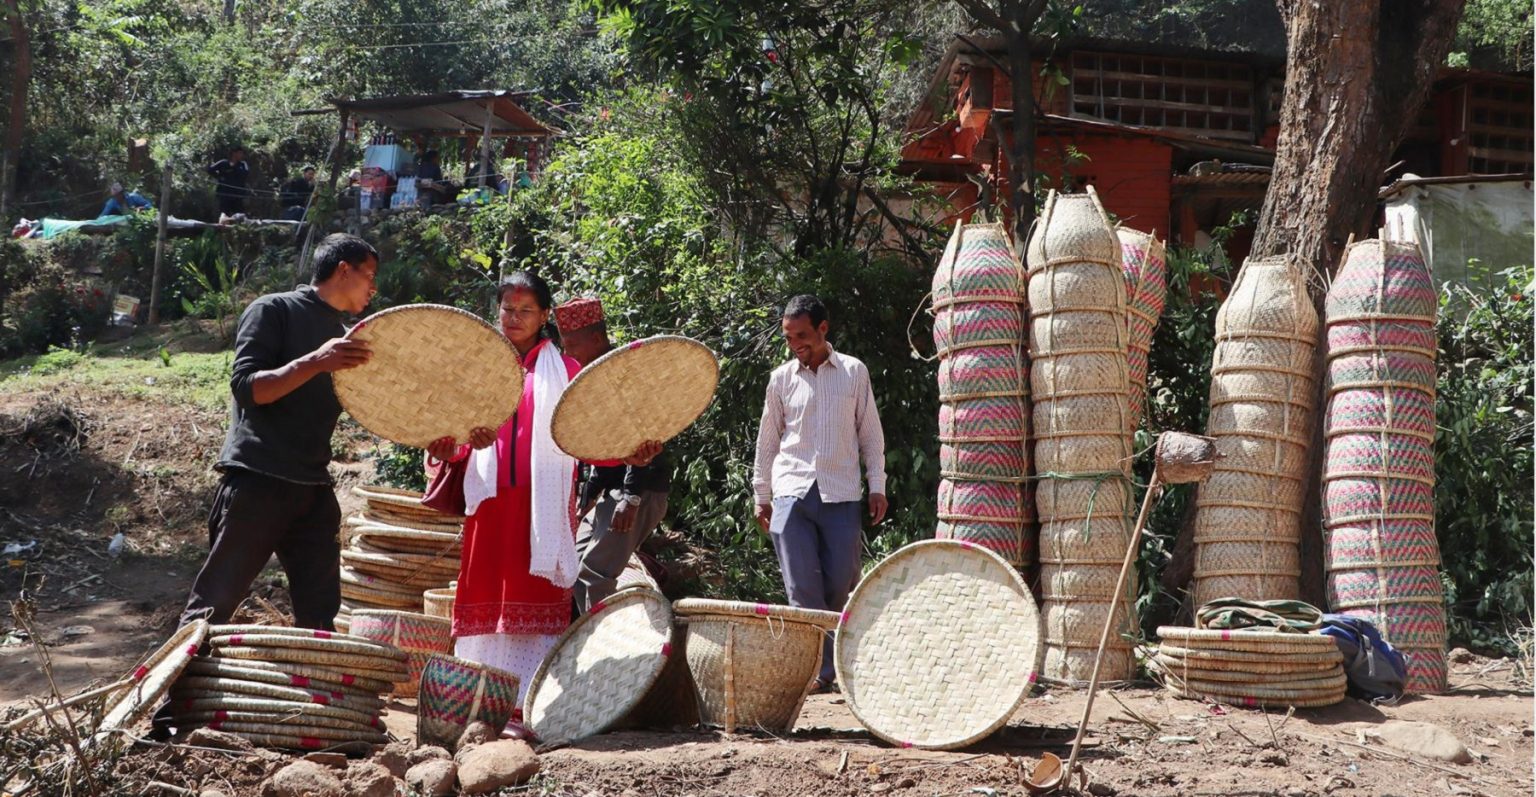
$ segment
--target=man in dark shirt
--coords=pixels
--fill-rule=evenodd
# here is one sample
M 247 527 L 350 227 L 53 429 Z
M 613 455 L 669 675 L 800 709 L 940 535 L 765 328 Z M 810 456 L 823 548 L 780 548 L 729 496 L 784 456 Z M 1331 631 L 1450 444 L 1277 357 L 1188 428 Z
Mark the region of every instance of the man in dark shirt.
M 246 186 L 249 173 L 249 164 L 245 162 L 246 152 L 243 147 L 237 146 L 231 149 L 228 158 L 219 160 L 206 168 L 207 173 L 214 177 L 216 181 L 215 191 L 219 210 L 222 216 L 233 216 L 245 213 L 244 202 L 247 192 Z
M 209 519 L 210 551 L 194 582 L 181 621 L 203 618 L 214 624 L 227 622 L 273 553 L 287 573 L 296 627 L 331 630 L 340 601 L 338 534 L 341 516 L 328 471 L 332 435 L 341 410 L 329 374 L 366 363 L 372 355 L 365 343 L 345 339 L 344 316 L 362 313 L 375 292 L 376 249 L 357 236 L 334 234 L 324 238 L 315 251 L 313 284 L 259 298 L 246 308 L 240 320 L 230 383 L 233 396 L 232 420 L 215 468 L 222 474 Z
M 315 184 L 316 168 L 311 165 L 306 165 L 299 176 L 284 183 L 279 192 L 279 202 L 283 209 L 283 218 L 292 221 L 303 221 Z
M 614 592 L 616 580 L 635 551 L 658 526 L 666 513 L 670 488 L 671 463 L 663 451 L 646 466 L 591 467 L 579 498 L 583 517 L 577 533 L 576 547 L 582 566 L 572 594 L 578 611 L 585 612 Z M 597 299 L 578 299 L 554 309 L 564 351 L 584 367 L 611 349 L 601 304 Z

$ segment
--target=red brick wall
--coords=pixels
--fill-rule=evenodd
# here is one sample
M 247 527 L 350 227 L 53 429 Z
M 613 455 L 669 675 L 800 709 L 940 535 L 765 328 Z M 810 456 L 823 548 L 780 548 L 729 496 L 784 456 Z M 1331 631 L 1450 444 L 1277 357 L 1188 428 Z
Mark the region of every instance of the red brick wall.
M 1088 158 L 1069 167 L 1077 191 L 1082 184 L 1093 184 L 1108 212 L 1127 225 L 1143 231 L 1154 231 L 1166 240 L 1170 229 L 1172 150 L 1167 144 L 1152 139 L 1114 136 L 1095 136 L 1078 134 L 1060 143 L 1069 144 Z M 1037 169 L 1041 172 L 1041 186 L 1059 187 L 1062 159 L 1057 140 L 1048 134 L 1037 139 Z

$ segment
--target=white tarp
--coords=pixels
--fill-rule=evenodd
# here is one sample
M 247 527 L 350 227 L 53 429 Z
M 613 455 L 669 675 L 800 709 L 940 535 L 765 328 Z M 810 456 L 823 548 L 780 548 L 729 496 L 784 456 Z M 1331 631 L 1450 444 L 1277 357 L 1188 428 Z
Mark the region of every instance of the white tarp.
M 1436 282 L 1461 284 L 1476 290 L 1497 288 L 1503 282 L 1493 275 L 1513 267 L 1533 264 L 1534 227 L 1532 182 L 1528 180 L 1478 181 L 1474 176 L 1457 182 L 1414 183 L 1412 174 L 1400 181 L 1409 184 L 1385 200 L 1386 225 L 1389 237 L 1399 240 L 1420 240 L 1431 263 Z

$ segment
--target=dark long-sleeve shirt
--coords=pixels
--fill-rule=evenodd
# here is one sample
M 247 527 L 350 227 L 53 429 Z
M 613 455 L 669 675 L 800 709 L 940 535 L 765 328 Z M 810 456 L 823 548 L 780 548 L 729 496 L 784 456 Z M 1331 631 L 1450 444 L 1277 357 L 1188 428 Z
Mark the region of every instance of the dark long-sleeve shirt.
M 246 161 L 234 162 L 227 159 L 222 159 L 207 167 L 206 171 L 216 179 L 216 194 L 235 197 L 244 197 L 246 193 L 246 184 L 250 168 Z
M 653 459 L 649 465 L 642 467 L 620 465 L 608 466 L 591 466 L 580 497 L 583 504 L 596 499 L 602 491 L 620 489 L 625 493 L 635 496 L 647 491 L 669 492 L 670 488 L 671 465 L 667 453 L 663 452 Z
M 305 285 L 293 291 L 262 296 L 245 309 L 240 320 L 231 377 L 232 419 L 217 465 L 218 469 L 242 468 L 300 484 L 330 484 L 328 466 L 331 459 L 331 438 L 342 408 L 336 398 L 329 373 L 318 374 L 293 391 L 272 403 L 260 405 L 254 401 L 252 384 L 257 373 L 281 367 L 346 333 L 342 313 L 324 302 L 312 286 Z

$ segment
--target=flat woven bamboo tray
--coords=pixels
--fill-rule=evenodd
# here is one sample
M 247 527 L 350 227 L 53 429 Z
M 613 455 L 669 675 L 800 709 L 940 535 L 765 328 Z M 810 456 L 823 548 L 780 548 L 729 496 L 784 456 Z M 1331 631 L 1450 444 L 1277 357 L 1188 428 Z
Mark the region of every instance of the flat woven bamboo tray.
M 1045 651 L 1041 618 L 1029 587 L 1005 559 L 972 543 L 937 541 L 914 542 L 884 559 L 865 576 L 848 601 L 836 639 L 835 664 L 850 710 L 871 733 L 894 744 L 932 749 L 951 749 L 966 746 L 989 735 L 1007 722 L 1038 679 Z
M 205 657 L 200 656 L 188 665 L 187 671 L 196 674 L 270 683 L 280 686 L 291 686 L 327 693 L 333 697 L 354 696 L 374 697 L 391 689 L 392 681 L 337 667 L 305 664 L 300 662 L 270 662 L 257 659 L 229 659 L 215 656 Z M 279 681 L 270 678 L 261 678 L 250 675 L 251 670 L 284 679 Z
M 545 744 L 557 744 L 573 741 L 604 732 L 624 718 L 646 695 L 670 657 L 673 615 L 667 598 L 653 590 L 639 586 L 618 593 L 601 602 L 567 628 L 534 675 L 524 701 L 524 719 Z
M 421 448 L 446 435 L 463 443 L 475 427 L 499 428 L 514 412 L 522 394 L 524 373 L 515 349 L 495 328 L 473 314 L 447 306 L 426 304 L 395 307 L 370 316 L 348 333 L 348 338 L 369 342 L 373 357 L 363 366 L 335 372 L 332 376 L 337 398 L 349 414 L 372 433 L 400 444 Z
M 180 628 L 159 648 L 134 669 L 130 675 L 132 685 L 114 695 L 104 706 L 102 719 L 97 725 L 95 733 L 86 743 L 90 745 L 106 740 L 115 731 L 128 728 L 152 711 L 196 654 L 207 634 L 208 624 L 201 619 Z
M 674 602 L 673 607 L 678 616 L 683 617 L 706 615 L 721 615 L 750 618 L 771 618 L 810 624 L 826 630 L 835 630 L 840 616 L 833 612 L 778 605 L 737 601 L 685 598 Z
M 571 381 L 554 410 L 551 433 L 557 445 L 571 456 L 585 460 L 607 460 L 628 457 L 646 440 L 668 441 L 691 425 L 712 402 L 718 381 L 718 362 L 713 352 L 695 340 L 679 336 L 655 336 L 613 350 L 588 365 Z

